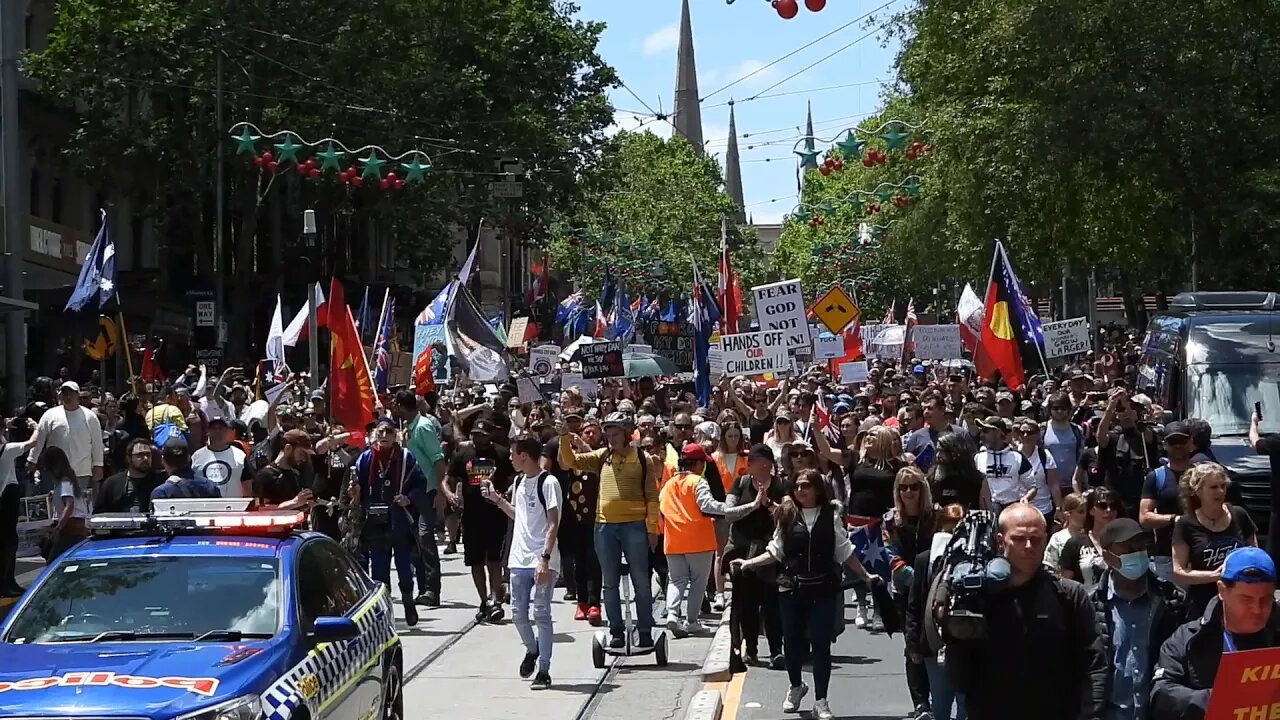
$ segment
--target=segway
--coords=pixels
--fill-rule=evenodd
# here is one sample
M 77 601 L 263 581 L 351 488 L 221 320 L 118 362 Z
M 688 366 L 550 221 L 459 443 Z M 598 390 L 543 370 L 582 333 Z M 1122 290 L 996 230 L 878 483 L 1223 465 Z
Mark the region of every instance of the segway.
M 663 668 L 668 665 L 667 644 L 667 634 L 665 629 L 655 628 L 651 631 L 656 633 L 652 647 L 639 647 L 634 644 L 635 628 L 632 607 L 632 590 L 628 567 L 624 564 L 620 571 L 619 588 L 624 616 L 624 646 L 620 648 L 609 648 L 610 635 L 607 629 L 596 630 L 592 638 L 592 655 L 594 667 L 598 669 L 606 668 L 606 655 L 628 657 L 654 654 L 656 665 Z

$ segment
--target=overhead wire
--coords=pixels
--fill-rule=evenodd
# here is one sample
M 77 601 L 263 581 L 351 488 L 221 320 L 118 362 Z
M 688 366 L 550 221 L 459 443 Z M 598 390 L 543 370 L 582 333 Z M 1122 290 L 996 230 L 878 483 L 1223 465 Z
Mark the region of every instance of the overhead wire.
M 758 97 L 807 72 L 822 63 L 849 49 L 863 41 L 875 35 L 892 21 L 886 21 L 872 29 L 865 34 L 852 41 L 796 72 L 769 86 L 752 97 Z M 900 0 L 890 0 L 878 8 L 878 10 L 898 2 Z
M 757 100 L 763 100 L 798 95 L 805 95 L 835 90 L 881 84 L 888 82 L 891 78 L 884 79 L 847 83 L 829 86 L 754 96 L 742 100 L 730 101 L 704 106 L 703 110 L 735 105 L 739 105 Z

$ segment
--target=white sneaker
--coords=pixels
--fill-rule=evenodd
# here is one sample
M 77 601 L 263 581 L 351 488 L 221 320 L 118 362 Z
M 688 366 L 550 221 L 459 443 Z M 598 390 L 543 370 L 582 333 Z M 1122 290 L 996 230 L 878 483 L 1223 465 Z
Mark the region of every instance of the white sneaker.
M 866 604 L 861 602 L 857 604 L 854 622 L 856 628 L 862 629 L 866 627 L 867 623 L 866 614 Z
M 675 638 L 682 638 L 687 636 L 685 629 L 685 623 L 678 617 L 672 616 L 665 623 L 666 628 Z
M 831 710 L 827 699 L 816 700 L 813 708 L 812 715 L 816 720 L 833 720 L 834 716 Z
M 690 620 L 685 625 L 683 629 L 686 635 L 693 636 L 701 636 L 708 633 L 709 629 L 698 621 L 696 620 Z
M 802 683 L 801 685 L 792 687 L 788 691 L 783 703 L 782 708 L 783 712 L 793 713 L 798 711 L 800 702 L 807 693 L 809 689 L 807 685 Z
M 716 593 L 716 594 L 711 604 L 712 610 L 716 612 L 722 612 L 726 606 L 726 601 L 723 593 Z

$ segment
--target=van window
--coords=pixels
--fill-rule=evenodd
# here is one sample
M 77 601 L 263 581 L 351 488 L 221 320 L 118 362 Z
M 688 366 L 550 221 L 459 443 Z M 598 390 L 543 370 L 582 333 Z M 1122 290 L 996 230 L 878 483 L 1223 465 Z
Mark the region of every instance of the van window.
M 1275 335 L 1270 315 L 1246 315 L 1235 318 L 1192 324 L 1184 350 L 1187 364 L 1187 416 L 1202 418 L 1210 423 L 1215 435 L 1246 435 L 1254 402 L 1263 403 L 1263 433 L 1280 431 L 1280 352 L 1271 349 L 1280 344 L 1280 335 Z

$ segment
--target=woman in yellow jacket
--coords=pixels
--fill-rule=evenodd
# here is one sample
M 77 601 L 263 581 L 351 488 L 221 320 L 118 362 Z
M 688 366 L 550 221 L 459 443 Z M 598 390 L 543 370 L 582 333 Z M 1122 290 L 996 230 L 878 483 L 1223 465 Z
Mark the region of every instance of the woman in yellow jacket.
M 669 575 L 667 591 L 667 628 L 677 639 L 706 631 L 697 619 L 717 548 L 714 519 L 725 514 L 724 504 L 714 499 L 704 473 L 709 457 L 701 445 L 691 442 L 681 449 L 678 472 L 665 483 L 659 495 L 659 502 L 665 530 L 663 540 Z

